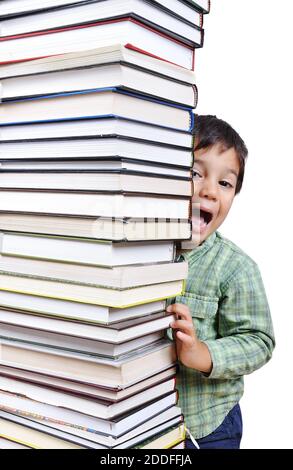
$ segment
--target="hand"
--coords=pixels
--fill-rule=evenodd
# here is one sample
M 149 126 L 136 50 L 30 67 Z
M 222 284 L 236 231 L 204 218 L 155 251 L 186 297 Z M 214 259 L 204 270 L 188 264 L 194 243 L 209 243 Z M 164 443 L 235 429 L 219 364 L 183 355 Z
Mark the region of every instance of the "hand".
M 184 304 L 172 304 L 167 309 L 167 311 L 176 314 L 176 320 L 169 325 L 174 330 L 174 339 L 176 344 L 177 354 L 180 361 L 187 367 L 195 369 L 205 373 L 210 373 L 212 369 L 212 362 L 210 353 L 206 345 L 199 340 L 196 334 L 191 315 L 188 306 Z

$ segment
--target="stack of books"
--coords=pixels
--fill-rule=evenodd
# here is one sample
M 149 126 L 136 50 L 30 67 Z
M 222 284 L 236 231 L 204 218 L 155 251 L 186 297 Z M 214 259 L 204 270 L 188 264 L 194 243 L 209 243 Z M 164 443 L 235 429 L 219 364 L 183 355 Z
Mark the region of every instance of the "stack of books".
M 0 293 L 0 448 L 160 448 L 183 447 L 184 425 L 175 385 L 176 355 L 174 344 L 166 339 L 165 333 L 173 317 L 165 312 L 166 300 L 183 292 L 188 263 L 175 262 L 175 242 L 191 238 L 190 216 L 193 112 L 197 99 L 193 67 L 195 49 L 203 44 L 203 14 L 209 11 L 209 0 L 105 0 L 101 1 L 31 0 L 2 0 L 0 16 Z

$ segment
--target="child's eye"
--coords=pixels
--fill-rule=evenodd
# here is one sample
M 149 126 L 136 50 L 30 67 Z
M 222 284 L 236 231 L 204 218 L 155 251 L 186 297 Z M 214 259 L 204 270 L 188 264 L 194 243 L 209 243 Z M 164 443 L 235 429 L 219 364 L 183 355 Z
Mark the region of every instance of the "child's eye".
M 192 170 L 192 177 L 195 178 L 201 178 L 201 176 L 199 172 L 195 170 Z
M 220 181 L 220 185 L 228 188 L 233 188 L 233 185 L 230 183 L 226 181 Z

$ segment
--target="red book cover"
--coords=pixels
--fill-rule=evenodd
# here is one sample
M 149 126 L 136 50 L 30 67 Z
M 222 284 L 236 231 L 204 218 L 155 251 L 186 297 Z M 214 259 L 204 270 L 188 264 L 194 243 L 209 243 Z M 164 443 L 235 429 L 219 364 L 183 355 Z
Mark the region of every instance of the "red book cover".
M 194 68 L 194 48 L 174 38 L 159 30 L 144 24 L 136 19 L 130 17 L 126 17 L 122 18 L 97 22 L 92 23 L 83 25 L 71 26 L 67 27 L 48 30 L 34 32 L 21 34 L 12 36 L 0 37 L 0 42 L 4 42 L 23 38 L 41 36 L 63 32 L 77 30 L 94 27 L 101 25 L 111 24 L 125 21 L 129 21 L 142 27 L 158 35 L 178 44 L 193 52 L 193 58 L 192 65 Z M 134 44 L 128 43 L 123 45 L 128 48 L 152 57 L 169 62 L 168 60 L 137 47 Z M 31 60 L 45 58 L 51 55 L 43 55 L 41 56 L 35 56 L 33 57 L 29 56 L 24 59 L 4 61 L 0 61 L 0 65 L 10 64 L 20 62 L 25 62 Z

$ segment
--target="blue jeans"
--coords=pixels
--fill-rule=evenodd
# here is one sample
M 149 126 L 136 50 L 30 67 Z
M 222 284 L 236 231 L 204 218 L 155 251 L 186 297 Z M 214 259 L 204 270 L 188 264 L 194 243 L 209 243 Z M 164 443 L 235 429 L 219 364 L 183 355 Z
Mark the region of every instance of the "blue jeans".
M 210 434 L 202 438 L 196 440 L 201 450 L 202 449 L 239 449 L 242 436 L 242 419 L 241 410 L 239 404 L 236 404 L 228 414 L 220 426 L 217 428 Z M 196 448 L 190 439 L 186 439 L 186 449 L 196 449 Z

